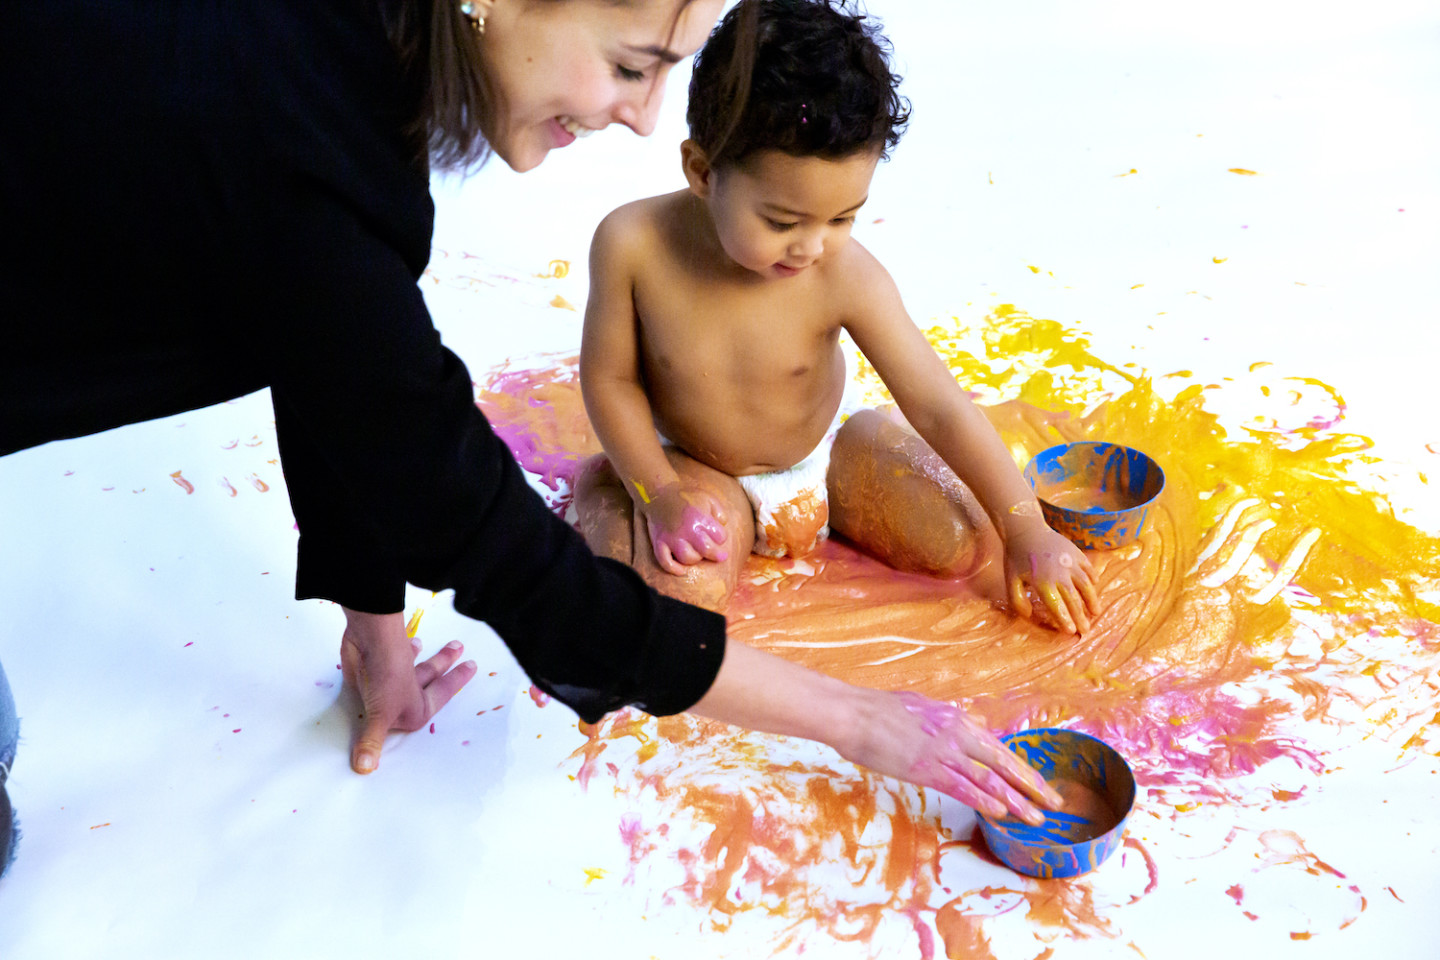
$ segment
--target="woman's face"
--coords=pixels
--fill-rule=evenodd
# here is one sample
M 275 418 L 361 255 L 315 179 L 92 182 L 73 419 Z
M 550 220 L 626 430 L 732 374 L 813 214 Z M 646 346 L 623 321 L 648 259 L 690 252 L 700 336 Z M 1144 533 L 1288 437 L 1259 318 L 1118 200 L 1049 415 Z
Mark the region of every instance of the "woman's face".
M 567 146 L 578 137 L 618 121 L 644 137 L 653 131 L 669 70 L 674 63 L 694 53 L 704 42 L 720 13 L 724 0 L 693 0 L 681 8 L 681 0 L 632 0 L 626 4 L 601 0 L 496 0 L 488 13 L 482 42 L 484 69 L 497 101 L 482 126 L 493 152 L 519 173 L 539 165 L 551 149 Z

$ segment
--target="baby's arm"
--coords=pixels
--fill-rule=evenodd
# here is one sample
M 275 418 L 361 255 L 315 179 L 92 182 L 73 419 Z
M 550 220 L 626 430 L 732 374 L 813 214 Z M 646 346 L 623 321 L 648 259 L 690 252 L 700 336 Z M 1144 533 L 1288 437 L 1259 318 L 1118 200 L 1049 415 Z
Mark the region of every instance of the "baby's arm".
M 633 254 L 638 214 L 632 208 L 622 208 L 608 216 L 596 231 L 590 251 L 590 291 L 585 315 L 580 367 L 582 392 L 588 416 L 611 464 L 634 500 L 637 516 L 643 516 L 658 565 L 671 574 L 684 575 L 684 566 L 704 560 L 723 561 L 728 555 L 721 545 L 726 541 L 724 508 L 708 494 L 686 489 L 662 449 L 655 430 L 650 403 L 643 385 L 633 288 L 637 263 L 644 259 Z
M 1059 624 L 1071 631 L 1085 632 L 1098 607 L 1092 566 L 1084 553 L 1046 524 L 1036 499 L 992 425 L 961 388 L 904 309 L 897 288 L 886 270 L 858 244 L 852 244 L 859 264 L 846 275 L 854 310 L 845 320 L 847 330 L 884 381 L 911 425 L 973 492 L 1005 542 L 1006 587 L 1013 606 L 1024 617 L 1034 613 L 1024 587 L 1027 581 Z

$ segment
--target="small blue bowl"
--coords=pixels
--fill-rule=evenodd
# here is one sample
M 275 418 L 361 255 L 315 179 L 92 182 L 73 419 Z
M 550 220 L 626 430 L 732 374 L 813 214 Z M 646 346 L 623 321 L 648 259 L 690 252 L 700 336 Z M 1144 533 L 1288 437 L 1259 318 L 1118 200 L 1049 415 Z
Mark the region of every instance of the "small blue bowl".
M 1121 845 L 1129 815 L 1133 808 L 1136 790 L 1133 773 L 1121 754 L 1100 739 L 1075 731 L 1056 727 L 1021 731 L 1002 738 L 1002 742 L 1044 776 L 1066 801 L 1061 811 L 1047 811 L 1044 824 L 1034 827 L 1015 817 L 996 819 L 976 813 L 985 842 L 997 858 L 1016 872 L 1040 878 L 1067 878 L 1083 874 L 1098 867 Z
M 1158 463 L 1139 450 L 1116 444 L 1095 442 L 1079 442 L 1056 445 L 1037 454 L 1026 467 L 1023 474 L 1038 498 L 1047 524 L 1084 549 L 1112 549 L 1134 541 L 1144 529 L 1150 510 L 1165 485 L 1165 476 Z

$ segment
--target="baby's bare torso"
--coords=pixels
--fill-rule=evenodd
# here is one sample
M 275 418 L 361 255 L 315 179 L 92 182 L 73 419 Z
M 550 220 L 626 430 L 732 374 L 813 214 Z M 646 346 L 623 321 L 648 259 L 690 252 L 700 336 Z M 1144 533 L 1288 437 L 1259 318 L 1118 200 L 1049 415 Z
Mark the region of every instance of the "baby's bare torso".
M 805 458 L 823 438 L 840 404 L 847 374 L 839 339 L 843 321 L 836 302 L 833 270 L 840 264 L 823 260 L 796 276 L 778 280 L 738 272 L 703 255 L 703 245 L 693 242 L 682 195 L 653 198 L 657 220 L 656 247 L 635 279 L 634 293 L 642 374 L 657 428 L 674 444 L 702 462 L 734 476 L 785 469 Z

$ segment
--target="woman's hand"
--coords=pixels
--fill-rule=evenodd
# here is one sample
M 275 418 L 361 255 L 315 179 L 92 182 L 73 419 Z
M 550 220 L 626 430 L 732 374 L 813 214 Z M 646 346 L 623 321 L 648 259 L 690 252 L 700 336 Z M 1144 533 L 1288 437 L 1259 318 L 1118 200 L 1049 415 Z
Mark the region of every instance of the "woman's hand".
M 668 573 L 683 577 L 686 566 L 696 564 L 702 560 L 725 561 L 729 553 L 721 546 L 727 539 L 725 511 L 719 501 L 707 492 L 686 488 L 678 482 L 662 488 L 647 500 L 639 499 L 636 504 L 637 510 L 643 515 L 657 564 Z
M 1057 624 L 1068 632 L 1083 634 L 1090 629 L 1090 617 L 1098 612 L 1098 600 L 1094 578 L 1094 569 L 1088 557 L 1069 540 L 1038 519 L 1024 525 L 1007 526 L 1005 533 L 1005 572 L 1008 596 L 1015 610 L 1022 616 L 1033 617 L 1034 608 L 1026 589 L 1027 584 L 1041 600 Z
M 345 609 L 347 622 L 341 643 L 341 664 L 345 685 L 355 688 L 363 705 L 362 722 L 352 742 L 351 764 L 354 771 L 365 775 L 375 770 L 387 735 L 391 730 L 412 731 L 422 728 L 476 673 L 476 664 L 470 660 L 455 666 L 464 649 L 458 641 L 452 641 L 430 658 L 417 665 L 414 660 L 422 645 L 407 635 L 402 614 L 376 615 Z
M 1056 810 L 1063 800 L 1039 773 L 1008 749 L 973 716 L 950 703 L 936 701 L 911 692 L 889 692 L 861 689 L 857 691 L 865 697 L 853 747 L 842 743 L 836 746 L 847 759 L 870 769 L 937 790 L 995 818 L 1013 814 L 1036 826 L 1045 819 L 1037 803 Z

